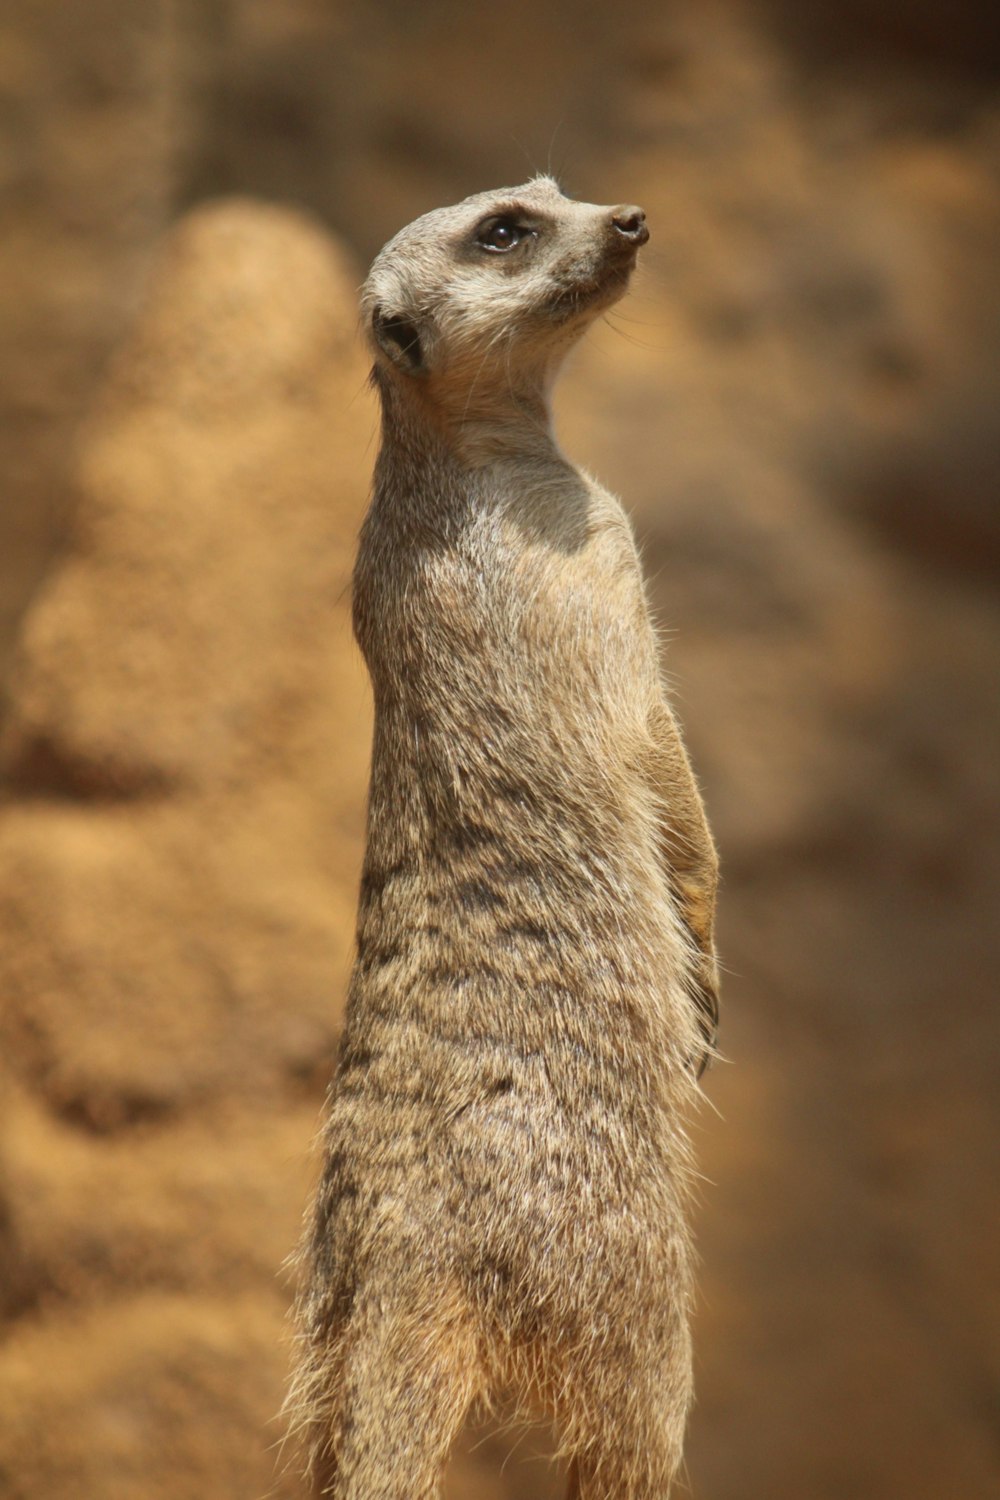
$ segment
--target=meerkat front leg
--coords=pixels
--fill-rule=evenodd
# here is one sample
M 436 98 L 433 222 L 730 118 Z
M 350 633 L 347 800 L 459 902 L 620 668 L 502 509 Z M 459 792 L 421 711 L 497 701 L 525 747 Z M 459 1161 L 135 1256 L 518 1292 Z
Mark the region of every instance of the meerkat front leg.
M 699 1022 L 707 1044 L 700 1068 L 704 1070 L 717 1038 L 719 1011 L 719 981 L 714 939 L 715 908 L 718 879 L 718 858 L 706 816 L 703 801 L 673 712 L 664 700 L 655 706 L 649 720 L 653 743 L 651 779 L 660 802 L 662 859 L 679 912 L 700 954 L 696 970 L 696 1001 L 699 1011 Z

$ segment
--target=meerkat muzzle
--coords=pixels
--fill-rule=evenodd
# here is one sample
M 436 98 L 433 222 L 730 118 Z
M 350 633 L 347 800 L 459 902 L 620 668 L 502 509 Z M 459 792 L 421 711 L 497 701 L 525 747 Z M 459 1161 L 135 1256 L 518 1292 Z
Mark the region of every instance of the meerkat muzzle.
M 644 210 L 636 205 L 621 205 L 612 212 L 611 225 L 615 235 L 630 248 L 637 249 L 646 244 L 649 238 L 649 231 Z

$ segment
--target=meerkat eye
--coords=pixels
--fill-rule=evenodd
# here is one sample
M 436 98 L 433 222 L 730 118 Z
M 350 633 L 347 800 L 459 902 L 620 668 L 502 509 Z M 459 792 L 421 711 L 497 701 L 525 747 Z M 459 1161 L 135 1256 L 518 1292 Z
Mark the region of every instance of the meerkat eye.
M 533 232 L 509 216 L 490 219 L 480 226 L 476 234 L 476 239 L 481 248 L 494 253 L 505 253 L 517 247 L 522 241 L 530 236 Z

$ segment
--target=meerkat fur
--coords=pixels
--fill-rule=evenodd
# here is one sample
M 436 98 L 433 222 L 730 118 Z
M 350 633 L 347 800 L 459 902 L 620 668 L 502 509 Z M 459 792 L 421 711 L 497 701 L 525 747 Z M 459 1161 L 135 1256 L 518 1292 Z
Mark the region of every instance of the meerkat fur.
M 288 1401 L 290 1424 L 304 1435 L 316 1494 L 343 1500 L 432 1500 L 438 1493 L 451 1444 L 471 1404 L 507 1392 L 524 1413 L 556 1422 L 575 1500 L 664 1500 L 679 1463 L 691 1388 L 689 1317 L 692 1254 L 685 1211 L 690 1171 L 685 1119 L 716 1032 L 717 980 L 712 934 L 718 864 L 697 787 L 663 685 L 634 538 L 619 502 L 564 457 L 552 434 L 549 397 L 561 361 L 589 324 L 624 293 L 647 230 L 641 209 L 575 203 L 544 177 L 427 214 L 400 232 L 375 259 L 361 298 L 383 413 L 381 445 L 354 577 L 354 627 L 371 676 L 375 713 L 366 847 L 347 1017 L 325 1116 L 322 1175 L 301 1253 L 297 1371 Z

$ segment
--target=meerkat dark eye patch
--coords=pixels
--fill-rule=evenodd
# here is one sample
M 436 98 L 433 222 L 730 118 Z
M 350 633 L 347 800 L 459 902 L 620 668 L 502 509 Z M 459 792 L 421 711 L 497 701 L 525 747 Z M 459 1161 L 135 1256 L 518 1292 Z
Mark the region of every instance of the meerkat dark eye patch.
M 476 245 L 480 248 L 494 254 L 502 254 L 515 249 L 525 241 L 535 237 L 538 231 L 513 214 L 494 215 L 485 219 L 477 226 L 474 237 Z
M 399 366 L 412 374 L 424 369 L 424 356 L 419 333 L 415 326 L 403 317 L 386 314 L 379 308 L 373 312 L 372 326 L 376 341 L 385 354 Z

